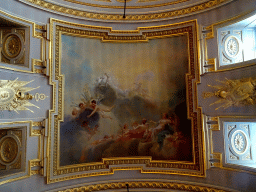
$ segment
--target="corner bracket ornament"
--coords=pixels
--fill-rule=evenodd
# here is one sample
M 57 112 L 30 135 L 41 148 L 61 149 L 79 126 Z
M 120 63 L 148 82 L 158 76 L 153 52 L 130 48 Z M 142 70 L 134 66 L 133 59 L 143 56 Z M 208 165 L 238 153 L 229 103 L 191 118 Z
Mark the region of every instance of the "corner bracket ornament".
M 214 167 L 222 168 L 222 153 L 216 152 L 215 153 L 214 148 L 213 131 L 220 131 L 219 121 L 219 117 L 215 117 L 207 116 L 205 115 L 204 117 L 206 125 L 206 132 L 208 136 L 207 139 L 206 144 L 208 149 L 207 156 L 208 162 L 207 160 L 208 165 L 208 169 Z
M 208 85 L 208 86 L 218 90 L 217 91 L 211 92 L 204 92 L 203 95 L 203 99 L 207 98 L 215 96 L 215 97 L 219 98 L 218 100 L 211 104 L 209 105 L 221 104 L 223 104 L 218 107 L 214 109 L 217 110 L 223 108 L 225 109 L 232 106 L 247 105 L 255 105 L 256 103 L 256 96 L 255 92 L 256 84 L 256 78 L 247 78 L 235 80 L 230 80 L 226 78 L 224 81 L 217 81 L 223 84 L 221 85 L 214 85 L 216 86 Z
M 32 82 L 33 81 L 18 81 L 18 77 L 14 80 L 0 80 L 0 111 L 6 110 L 13 111 L 20 113 L 17 111 L 27 110 L 31 111 L 33 114 L 33 111 L 26 107 L 30 107 L 32 106 L 38 108 L 40 108 L 29 101 L 35 97 L 29 93 L 27 93 L 38 88 L 40 87 L 33 88 L 29 87 L 24 87 L 28 84 Z

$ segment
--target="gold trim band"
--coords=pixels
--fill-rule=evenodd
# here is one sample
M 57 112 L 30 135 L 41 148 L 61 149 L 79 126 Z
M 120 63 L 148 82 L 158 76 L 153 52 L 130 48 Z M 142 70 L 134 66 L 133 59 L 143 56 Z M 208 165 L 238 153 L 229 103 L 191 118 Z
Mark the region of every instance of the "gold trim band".
M 161 182 L 153 181 L 155 182 L 149 181 L 137 181 L 133 182 L 120 182 L 106 183 L 100 184 L 90 185 L 79 187 L 63 190 L 59 190 L 59 192 L 72 192 L 83 191 L 87 192 L 92 191 L 98 191 L 107 190 L 112 189 L 110 190 L 121 189 L 125 189 L 127 188 L 127 184 L 129 184 L 129 187 L 133 189 L 147 188 L 148 189 L 152 188 L 157 189 L 162 189 L 188 191 L 209 192 L 227 192 L 227 190 L 220 189 L 217 187 L 208 186 L 204 186 L 196 184 L 191 184 L 172 182 Z
M 174 1 L 166 3 L 152 5 L 136 6 L 127 6 L 126 9 L 134 9 L 151 8 L 160 7 L 165 6 L 177 4 L 189 1 L 191 0 L 177 0 L 175 1 Z M 118 6 L 104 5 L 95 4 L 83 2 L 75 0 L 63 0 L 65 1 L 73 3 L 87 6 L 96 7 L 105 8 L 118 9 L 122 9 L 125 7 L 121 6 Z M 141 3 L 148 2 L 145 0 L 140 0 L 137 2 Z M 147 0 L 150 1 L 157 1 L 155 0 Z
M 149 20 L 173 18 L 190 15 L 196 13 L 216 7 L 232 1 L 233 0 L 211 0 L 194 6 L 181 9 L 172 11 L 168 11 L 159 13 L 145 14 L 141 14 L 127 15 L 125 19 L 124 19 L 122 14 L 110 14 L 96 13 L 69 8 L 52 3 L 50 3 L 44 0 L 23 0 L 21 2 L 25 2 L 33 5 L 34 6 L 49 10 L 50 11 L 55 11 L 60 13 L 63 14 L 77 17 L 91 19 L 101 20 L 120 21 L 120 20 L 127 21 L 142 21 Z

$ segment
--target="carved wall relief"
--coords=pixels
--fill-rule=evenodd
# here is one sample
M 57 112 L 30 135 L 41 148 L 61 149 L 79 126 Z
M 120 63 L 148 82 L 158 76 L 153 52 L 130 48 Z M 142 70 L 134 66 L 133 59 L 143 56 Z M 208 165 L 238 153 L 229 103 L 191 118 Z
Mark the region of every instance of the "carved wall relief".
M 241 42 L 242 36 L 242 31 L 234 30 L 230 30 L 232 31 L 225 31 L 221 32 L 220 37 L 219 48 L 220 46 L 220 64 L 224 65 L 229 64 L 231 64 L 241 62 L 243 61 L 242 50 L 242 40 Z
M 26 107 L 32 107 L 30 106 L 40 108 L 28 101 L 33 100 L 34 96 L 27 92 L 34 90 L 40 87 L 33 88 L 31 87 L 24 87 L 28 84 L 32 82 L 33 81 L 18 81 L 17 79 L 13 80 L 0 80 L 0 110 L 5 110 L 14 111 L 18 113 L 20 113 L 17 111 L 24 110 L 28 110 L 32 112 L 34 112 L 28 108 Z
M 254 161 L 255 155 L 255 150 L 253 146 L 255 136 L 254 131 L 254 129 L 255 123 L 251 122 L 226 122 L 224 123 L 225 133 L 225 149 L 226 163 L 232 164 L 243 165 L 251 167 L 254 167 L 255 159 Z
M 20 168 L 21 165 L 20 162 L 21 161 L 19 152 L 20 150 L 21 145 L 20 140 L 23 139 L 18 137 L 21 135 L 21 131 L 7 131 L 3 130 L 5 131 L 1 131 L 0 148 L 0 159 L 1 169 Z M 15 164 L 14 166 L 12 165 Z
M 28 52 L 28 49 L 25 49 L 27 42 L 26 33 L 28 33 L 26 29 L 24 28 L 19 28 L 21 29 L 15 28 L 2 28 L 4 29 L 0 29 L 1 37 L 0 41 L 1 57 L 1 62 L 11 64 L 21 65 L 25 65 L 25 60 L 27 56 L 26 56 L 25 52 Z
M 25 127 L 16 127 L 18 128 L 13 128 L 1 129 L 0 132 L 0 176 L 3 176 L 23 171 L 25 167 L 25 162 L 26 136 L 26 131 Z
M 227 79 L 224 81 L 218 81 L 222 84 L 221 85 L 211 86 L 213 85 L 208 85 L 208 86 L 213 88 L 217 91 L 209 92 L 204 92 L 202 97 L 207 98 L 212 97 L 214 96 L 218 98 L 218 100 L 209 106 L 213 105 L 220 104 L 215 110 L 219 110 L 218 109 L 223 107 L 224 109 L 232 106 L 247 105 L 254 105 L 256 102 L 255 88 L 256 84 L 256 78 L 243 78 L 245 79 L 231 80 Z

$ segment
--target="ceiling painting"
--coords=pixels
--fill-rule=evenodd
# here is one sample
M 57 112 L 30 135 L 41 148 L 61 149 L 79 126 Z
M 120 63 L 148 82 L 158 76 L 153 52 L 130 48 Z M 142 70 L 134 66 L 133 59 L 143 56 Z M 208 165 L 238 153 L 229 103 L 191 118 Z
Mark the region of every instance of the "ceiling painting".
M 128 190 L 153 191 L 179 190 L 184 191 L 233 191 L 229 184 L 237 183 L 238 191 L 254 184 L 246 184 L 240 181 L 229 178 L 249 174 L 253 183 L 255 170 L 256 149 L 253 144 L 256 140 L 255 98 L 256 76 L 255 57 L 248 61 L 233 64 L 227 63 L 223 66 L 219 65 L 218 45 L 218 37 L 222 35 L 225 40 L 222 51 L 231 58 L 241 56 L 242 50 L 237 45 L 241 43 L 237 36 L 229 36 L 218 28 L 218 23 L 205 28 L 200 19 L 157 26 L 138 27 L 135 31 L 125 25 L 125 31 L 115 30 L 115 25 L 106 22 L 131 22 L 136 26 L 135 22 L 154 21 L 164 19 L 172 19 L 202 12 L 231 2 L 231 0 L 174 0 L 170 1 L 158 0 L 127 0 L 127 16 L 123 18 L 123 0 L 14 0 L 37 8 L 75 18 L 105 22 L 102 27 L 75 23 L 47 17 L 49 23 L 38 24 L 21 19 L 20 21 L 30 24 L 25 28 L 14 15 L 10 20 L 1 18 L 0 71 L 0 181 L 1 187 L 21 186 L 18 180 L 27 178 L 26 182 L 41 181 L 30 184 L 40 190 L 61 191 L 124 191 Z M 209 179 L 220 173 L 229 177 L 217 177 L 213 180 Z M 11 17 L 6 13 L 0 11 L 0 16 Z M 252 40 L 249 45 L 255 45 Z M 225 21 L 219 23 L 224 26 Z M 21 189 L 26 190 L 27 186 Z
M 183 169 L 184 174 L 195 175 L 199 176 L 204 174 L 203 161 L 201 154 L 202 147 L 200 121 L 200 109 L 193 110 L 197 103 L 192 96 L 194 83 L 190 80 L 197 80 L 199 72 L 196 64 L 196 49 L 189 45 L 196 43 L 196 22 L 192 21 L 179 26 L 164 26 L 157 31 L 152 32 L 148 29 L 142 32 L 144 40 L 138 34 L 138 40 L 134 40 L 134 36 L 119 36 L 109 35 L 105 32 L 90 31 L 65 27 L 57 22 L 53 22 L 55 29 L 55 54 L 53 79 L 57 80 L 55 103 L 54 107 L 57 111 L 52 111 L 50 117 L 50 123 L 54 125 L 51 130 L 51 149 L 53 149 L 50 164 L 52 175 L 48 178 L 51 183 L 70 178 L 66 174 L 73 172 L 82 172 L 77 177 L 94 175 L 111 174 L 114 169 L 119 169 L 125 164 L 127 170 L 138 169 L 145 173 L 164 173 L 177 174 L 179 169 Z
M 175 160 L 192 161 L 191 136 L 191 122 L 187 120 L 187 114 L 179 111 L 186 111 L 186 82 L 185 75 L 188 71 L 187 37 L 183 36 L 156 40 L 151 40 L 147 43 L 128 43 L 124 44 L 110 43 L 103 43 L 96 39 L 81 38 L 65 35 L 61 35 L 62 42 L 61 71 L 65 78 L 64 101 L 64 122 L 60 126 L 60 165 L 65 165 L 95 162 L 100 162 L 102 158 L 117 157 L 150 156 L 155 160 Z

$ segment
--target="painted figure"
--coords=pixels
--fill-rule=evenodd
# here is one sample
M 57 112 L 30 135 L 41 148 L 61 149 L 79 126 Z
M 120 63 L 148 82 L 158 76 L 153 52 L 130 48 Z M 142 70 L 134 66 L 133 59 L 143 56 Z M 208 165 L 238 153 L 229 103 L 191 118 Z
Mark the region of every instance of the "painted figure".
M 99 112 L 100 116 L 103 118 L 107 118 L 111 119 L 113 118 L 109 116 L 104 113 L 105 112 L 111 112 L 111 110 L 115 107 L 114 105 L 111 107 L 107 107 L 99 106 L 97 105 L 96 100 L 91 100 L 90 107 L 90 108 L 94 109 L 93 110 L 90 115 L 86 116 L 89 118 L 94 114 L 97 112 Z

